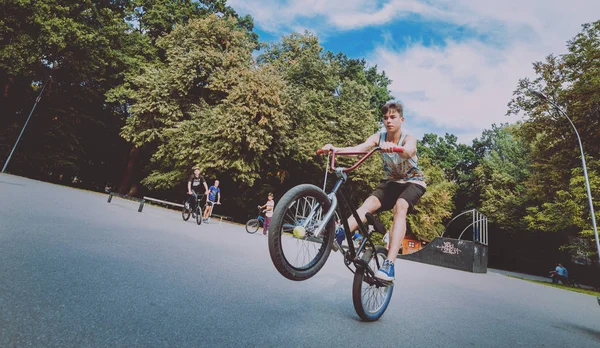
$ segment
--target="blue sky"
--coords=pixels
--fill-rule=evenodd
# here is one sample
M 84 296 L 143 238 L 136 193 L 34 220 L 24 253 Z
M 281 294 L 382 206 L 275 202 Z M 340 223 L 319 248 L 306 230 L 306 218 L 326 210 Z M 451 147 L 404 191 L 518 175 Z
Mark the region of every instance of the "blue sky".
M 520 78 L 533 77 L 532 62 L 542 60 L 549 54 L 562 54 L 566 52 L 565 43 L 580 31 L 581 24 L 600 20 L 600 0 L 505 0 L 501 1 L 469 0 L 229 0 L 228 4 L 241 14 L 249 14 L 254 17 L 256 30 L 262 41 L 277 41 L 284 35 L 307 30 L 317 35 L 325 49 L 335 52 L 343 52 L 354 58 L 366 58 L 370 65 L 376 65 L 393 80 L 390 88 L 394 96 L 405 104 L 405 128 L 419 138 L 425 133 L 443 134 L 447 132 L 457 135 L 460 142 L 468 144 L 494 123 L 515 122 L 519 117 L 506 118 L 507 105 Z

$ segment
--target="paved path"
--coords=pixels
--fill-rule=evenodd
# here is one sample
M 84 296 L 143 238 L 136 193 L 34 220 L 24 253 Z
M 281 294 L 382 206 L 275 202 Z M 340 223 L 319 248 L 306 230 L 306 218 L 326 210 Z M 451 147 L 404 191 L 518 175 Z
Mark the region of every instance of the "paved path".
M 242 226 L 223 223 L 197 226 L 194 222 L 183 222 L 178 212 L 150 206 L 138 213 L 136 203 L 116 198 L 108 205 L 105 195 L 58 186 L 7 175 L 0 175 L 0 347 L 363 347 L 367 346 L 386 347 L 600 347 L 600 310 L 595 297 L 571 292 L 510 278 L 496 273 L 474 274 L 406 261 L 398 261 L 398 280 L 390 306 L 379 322 L 362 323 L 353 310 L 351 295 L 352 274 L 343 266 L 341 255 L 335 252 L 318 276 L 303 282 L 292 282 L 279 275 L 270 261 L 265 238 L 259 234 L 248 235 Z
M 502 274 L 503 275 L 510 276 L 527 279 L 539 281 L 550 282 L 551 278 L 541 276 L 522 273 L 508 271 L 488 268 L 488 271 L 494 273 Z

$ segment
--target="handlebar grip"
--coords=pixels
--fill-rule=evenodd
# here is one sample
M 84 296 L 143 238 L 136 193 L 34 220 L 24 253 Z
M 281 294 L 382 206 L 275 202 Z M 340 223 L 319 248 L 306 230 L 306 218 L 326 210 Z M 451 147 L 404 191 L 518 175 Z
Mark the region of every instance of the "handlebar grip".
M 399 153 L 403 153 L 404 152 L 404 148 L 402 147 L 394 147 L 393 150 L 393 152 Z
M 328 151 L 321 150 L 317 150 L 317 154 L 319 155 L 327 152 Z

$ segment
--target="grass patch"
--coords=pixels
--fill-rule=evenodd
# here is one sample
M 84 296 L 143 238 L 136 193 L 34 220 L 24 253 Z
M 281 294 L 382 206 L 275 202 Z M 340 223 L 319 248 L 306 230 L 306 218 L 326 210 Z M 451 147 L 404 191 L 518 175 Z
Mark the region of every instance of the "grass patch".
M 567 286 L 562 284 L 557 284 L 549 282 L 535 280 L 529 279 L 513 276 L 507 275 L 507 277 L 523 280 L 530 282 L 541 284 L 543 285 L 562 289 L 585 294 L 593 296 L 600 296 L 600 292 L 597 291 L 580 288 Z

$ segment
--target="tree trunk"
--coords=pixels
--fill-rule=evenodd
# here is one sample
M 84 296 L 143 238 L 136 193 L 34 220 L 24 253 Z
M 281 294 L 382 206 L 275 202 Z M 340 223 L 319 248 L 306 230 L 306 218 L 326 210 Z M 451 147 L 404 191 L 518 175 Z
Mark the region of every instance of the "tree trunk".
M 137 158 L 140 152 L 140 148 L 135 147 L 137 146 L 132 146 L 132 147 L 129 153 L 128 159 L 128 163 L 124 173 L 122 177 L 118 192 L 122 194 L 127 194 L 129 191 L 129 187 L 131 179 Z

